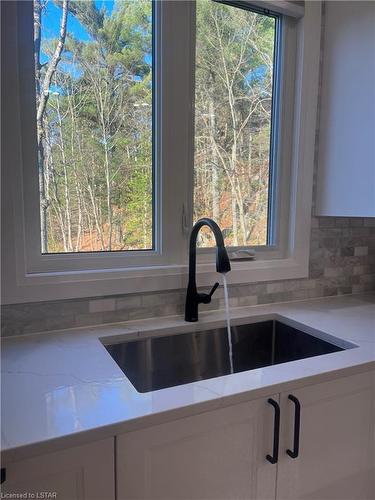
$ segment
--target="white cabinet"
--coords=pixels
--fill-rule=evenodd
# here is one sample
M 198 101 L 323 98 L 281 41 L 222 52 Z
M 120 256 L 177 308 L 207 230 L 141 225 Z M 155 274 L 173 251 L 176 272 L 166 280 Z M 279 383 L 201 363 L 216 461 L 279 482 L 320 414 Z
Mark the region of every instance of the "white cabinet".
M 373 500 L 375 496 L 375 474 L 374 455 L 375 451 L 374 430 L 374 410 L 375 372 L 362 374 L 306 387 L 290 392 L 299 400 L 301 407 L 300 440 L 299 456 L 295 459 L 290 458 L 285 452 L 288 448 L 293 449 L 295 405 L 288 397 L 289 393 L 281 393 L 281 425 L 280 458 L 278 465 L 277 496 L 283 500 L 320 500 L 324 499 Z
M 114 439 L 107 439 L 101 441 L 48 454 L 13 463 L 5 464 L 6 474 L 6 479 L 1 488 L 4 498 L 17 498 L 15 497 L 6 497 L 5 494 L 28 494 L 27 498 L 56 498 L 60 500 L 114 500 L 115 496 L 114 465 Z M 53 496 L 40 496 L 44 491 Z
M 276 465 L 272 465 L 265 460 L 266 455 L 272 451 L 274 409 L 265 398 L 205 413 L 118 436 L 117 441 L 117 496 L 119 500 L 134 499 L 186 499 L 191 500 L 270 499 L 275 497 L 276 473 Z
M 319 153 L 316 208 L 315 214 L 319 216 L 332 216 L 375 217 L 375 28 L 375 1 L 327 1 L 325 5 L 325 19 L 319 138 Z
M 230 499 L 331 500 L 371 500 L 375 499 L 374 432 L 374 402 L 375 384 L 374 371 L 310 386 L 271 397 L 280 404 L 281 420 L 278 463 L 273 465 L 266 460 L 266 454 L 272 454 L 274 433 L 274 410 L 266 398 L 213 411 L 118 436 L 117 441 L 117 492 L 119 500 L 141 499 L 178 500 Z M 291 394 L 300 402 L 299 453 L 297 458 L 290 457 L 285 451 L 294 451 L 295 403 L 287 398 Z

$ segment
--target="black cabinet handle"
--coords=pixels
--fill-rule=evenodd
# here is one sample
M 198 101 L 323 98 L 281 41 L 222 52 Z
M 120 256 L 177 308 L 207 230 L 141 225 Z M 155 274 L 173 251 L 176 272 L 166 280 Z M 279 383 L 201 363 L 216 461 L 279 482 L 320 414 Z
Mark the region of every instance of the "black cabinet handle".
M 1 483 L 5 482 L 6 478 L 6 470 L 5 468 L 1 468 L 0 484 L 3 484 Z
M 275 401 L 269 397 L 268 401 L 274 408 L 275 413 L 274 414 L 274 426 L 273 449 L 273 454 L 272 456 L 268 454 L 265 458 L 272 464 L 276 464 L 278 460 L 279 448 L 279 444 L 280 422 L 280 408 L 279 404 Z
M 299 400 L 293 395 L 289 394 L 288 399 L 292 401 L 295 406 L 294 429 L 294 434 L 293 451 L 287 448 L 286 452 L 290 457 L 294 459 L 298 457 L 299 453 L 300 430 L 300 412 L 301 406 Z

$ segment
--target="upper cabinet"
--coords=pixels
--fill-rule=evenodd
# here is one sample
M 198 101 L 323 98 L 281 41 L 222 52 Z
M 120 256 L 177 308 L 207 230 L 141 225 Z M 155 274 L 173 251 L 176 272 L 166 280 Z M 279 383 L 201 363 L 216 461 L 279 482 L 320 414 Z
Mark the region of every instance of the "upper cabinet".
M 325 3 L 325 20 L 323 50 L 323 63 L 319 141 L 319 152 L 316 215 L 327 216 L 375 217 L 375 3 L 364 1 L 354 2 L 338 1 Z

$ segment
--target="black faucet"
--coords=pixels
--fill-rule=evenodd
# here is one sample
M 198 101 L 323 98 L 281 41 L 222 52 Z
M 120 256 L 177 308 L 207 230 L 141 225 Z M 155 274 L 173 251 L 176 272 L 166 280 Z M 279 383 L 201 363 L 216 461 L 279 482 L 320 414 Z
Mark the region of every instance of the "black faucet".
M 211 302 L 211 297 L 219 285 L 218 281 L 215 283 L 209 294 L 205 293 L 198 293 L 196 283 L 196 243 L 199 230 L 206 225 L 211 229 L 215 237 L 216 243 L 216 271 L 223 274 L 229 272 L 231 269 L 229 258 L 225 247 L 222 233 L 218 225 L 211 218 L 202 218 L 197 221 L 193 228 L 190 236 L 189 253 L 189 278 L 186 297 L 185 310 L 185 321 L 194 322 L 198 320 L 198 305 L 201 303 L 207 304 Z

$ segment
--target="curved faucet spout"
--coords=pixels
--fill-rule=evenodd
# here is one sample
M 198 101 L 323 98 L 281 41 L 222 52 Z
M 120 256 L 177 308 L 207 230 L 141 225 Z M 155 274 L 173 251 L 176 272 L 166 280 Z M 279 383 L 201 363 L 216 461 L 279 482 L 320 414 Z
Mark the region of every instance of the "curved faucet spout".
M 209 303 L 213 294 L 219 284 L 216 283 L 209 294 L 201 293 L 197 293 L 196 280 L 196 245 L 198 233 L 203 226 L 208 226 L 212 231 L 214 235 L 216 243 L 216 271 L 223 274 L 229 272 L 231 269 L 229 258 L 225 247 L 222 233 L 216 222 L 209 218 L 202 218 L 197 221 L 193 228 L 190 236 L 189 253 L 189 279 L 186 298 L 185 311 L 185 321 L 194 322 L 198 320 L 198 307 L 199 303 Z

